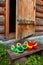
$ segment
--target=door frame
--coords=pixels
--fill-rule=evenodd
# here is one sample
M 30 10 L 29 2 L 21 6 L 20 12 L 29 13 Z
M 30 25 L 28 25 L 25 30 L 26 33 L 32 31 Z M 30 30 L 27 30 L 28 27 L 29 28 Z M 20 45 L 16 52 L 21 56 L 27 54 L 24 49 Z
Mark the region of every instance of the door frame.
M 9 6 L 10 0 L 6 0 L 6 37 L 11 38 L 16 38 L 16 32 L 12 33 L 9 33 Z

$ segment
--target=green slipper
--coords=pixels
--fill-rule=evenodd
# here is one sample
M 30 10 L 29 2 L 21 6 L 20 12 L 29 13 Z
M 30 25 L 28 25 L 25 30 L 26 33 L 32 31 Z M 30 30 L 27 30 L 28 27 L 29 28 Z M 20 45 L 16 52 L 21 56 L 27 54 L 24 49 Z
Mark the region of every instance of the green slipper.
M 16 47 L 19 51 L 19 53 L 22 53 L 24 51 L 21 44 L 19 42 L 18 44 L 17 42 Z
M 27 48 L 27 45 L 26 44 L 22 44 L 23 51 L 24 50 L 28 49 Z
M 11 51 L 16 53 L 20 51 L 17 49 L 17 47 L 16 49 L 14 45 L 11 45 Z

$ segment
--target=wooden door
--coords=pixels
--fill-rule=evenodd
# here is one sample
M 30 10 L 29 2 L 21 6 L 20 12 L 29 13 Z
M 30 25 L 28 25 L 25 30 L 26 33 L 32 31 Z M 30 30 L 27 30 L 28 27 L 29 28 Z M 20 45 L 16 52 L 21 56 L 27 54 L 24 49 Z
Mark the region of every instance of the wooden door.
M 16 0 L 16 38 L 19 39 L 27 36 L 31 34 L 34 34 L 35 30 L 34 21 L 35 23 L 35 10 L 36 4 L 36 0 Z

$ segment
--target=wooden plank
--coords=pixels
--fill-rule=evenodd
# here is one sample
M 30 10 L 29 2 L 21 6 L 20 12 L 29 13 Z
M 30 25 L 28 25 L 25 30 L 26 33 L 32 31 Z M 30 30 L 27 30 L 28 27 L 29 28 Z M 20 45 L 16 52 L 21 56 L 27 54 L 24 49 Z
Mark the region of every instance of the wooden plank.
M 4 33 L 4 26 L 0 26 L 0 33 Z
M 43 13 L 43 9 L 41 8 L 36 8 L 36 12 L 38 12 Z
M 12 52 L 9 50 L 7 50 L 7 54 L 9 57 L 8 56 L 9 60 L 15 60 L 19 58 L 21 58 L 28 55 L 38 52 L 42 50 L 43 50 L 43 44 L 39 44 L 39 48 L 35 50 L 34 48 L 32 51 L 25 51 L 22 53 L 16 53 Z
M 6 0 L 0 0 L 0 4 L 4 5 L 5 1 Z
M 43 26 L 43 19 L 37 18 L 36 19 L 36 25 L 38 25 Z
M 39 32 L 41 31 L 37 32 L 36 30 L 35 34 L 36 36 L 41 35 L 43 35 L 43 32 Z
M 0 7 L 4 7 L 5 5 L 5 0 L 0 0 Z
M 36 17 L 39 18 L 43 18 L 43 13 L 36 12 Z
M 2 7 L 0 7 L 0 15 L 4 14 L 4 8 Z
M 4 24 L 5 20 L 4 16 L 2 15 L 0 15 L 0 24 Z
M 36 30 L 43 30 L 43 26 L 36 26 Z
M 43 0 L 37 0 L 36 3 L 37 4 L 43 6 Z

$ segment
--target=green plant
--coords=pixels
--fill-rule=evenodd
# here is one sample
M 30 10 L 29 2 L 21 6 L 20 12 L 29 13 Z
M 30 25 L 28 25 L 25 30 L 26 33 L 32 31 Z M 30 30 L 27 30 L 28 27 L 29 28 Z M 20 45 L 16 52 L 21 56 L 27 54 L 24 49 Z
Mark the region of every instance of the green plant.
M 23 64 L 25 65 L 43 65 L 43 57 L 40 55 L 30 55 L 30 57 L 28 57 L 27 61 Z M 20 65 L 20 63 L 16 63 L 16 65 Z
M 0 43 L 0 65 L 10 65 L 10 63 L 7 58 L 6 51 L 6 45 Z

